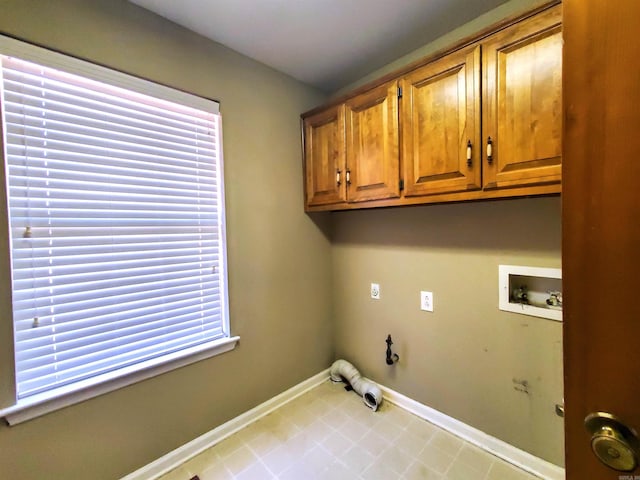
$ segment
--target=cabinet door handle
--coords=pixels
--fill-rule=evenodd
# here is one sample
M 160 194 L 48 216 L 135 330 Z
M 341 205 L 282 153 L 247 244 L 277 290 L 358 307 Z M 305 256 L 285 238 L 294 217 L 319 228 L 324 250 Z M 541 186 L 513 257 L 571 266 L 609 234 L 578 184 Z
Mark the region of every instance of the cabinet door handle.
M 493 162 L 493 142 L 490 136 L 489 135 L 487 142 L 487 161 L 490 166 Z
M 350 177 L 350 171 L 348 168 L 346 171 L 346 181 L 347 185 L 349 185 L 351 184 Z
M 337 186 L 340 186 L 341 184 L 341 173 L 340 169 L 337 169 L 336 172 L 336 180 Z
M 472 144 L 470 140 L 469 139 L 467 143 L 466 154 L 467 166 L 470 167 L 472 166 Z

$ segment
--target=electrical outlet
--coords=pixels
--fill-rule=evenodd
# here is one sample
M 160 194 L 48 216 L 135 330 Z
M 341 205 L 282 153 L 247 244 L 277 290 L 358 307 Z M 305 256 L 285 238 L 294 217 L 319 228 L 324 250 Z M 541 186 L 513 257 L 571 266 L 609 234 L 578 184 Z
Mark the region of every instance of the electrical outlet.
M 371 298 L 376 300 L 380 299 L 380 288 L 379 284 L 373 283 L 371 285 Z
M 420 294 L 420 306 L 421 310 L 426 311 L 433 312 L 433 293 L 431 292 L 425 291 L 421 291 Z

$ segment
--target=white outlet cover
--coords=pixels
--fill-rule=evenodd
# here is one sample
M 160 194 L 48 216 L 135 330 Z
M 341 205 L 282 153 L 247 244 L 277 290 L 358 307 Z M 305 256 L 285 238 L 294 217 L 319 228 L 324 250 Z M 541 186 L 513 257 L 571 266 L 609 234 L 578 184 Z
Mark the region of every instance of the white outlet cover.
M 380 288 L 379 284 L 373 283 L 371 283 L 371 298 L 374 299 L 380 299 Z
M 431 292 L 425 291 L 421 291 L 420 294 L 420 306 L 421 310 L 426 311 L 433 312 L 433 293 Z

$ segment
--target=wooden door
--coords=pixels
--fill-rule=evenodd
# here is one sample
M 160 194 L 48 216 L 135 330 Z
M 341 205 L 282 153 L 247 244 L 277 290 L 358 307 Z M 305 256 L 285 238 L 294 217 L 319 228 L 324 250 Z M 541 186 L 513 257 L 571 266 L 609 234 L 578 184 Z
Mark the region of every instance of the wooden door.
M 398 114 L 398 103 L 397 82 L 393 81 L 350 99 L 346 104 L 346 140 L 347 170 L 349 177 L 347 188 L 347 197 L 349 202 L 358 202 L 379 199 L 396 198 L 400 196 L 399 177 Z
M 424 195 L 481 189 L 480 140 L 480 46 L 474 46 L 446 56 L 411 73 L 400 81 L 403 94 L 402 101 L 402 128 L 403 176 L 406 196 Z
M 306 205 L 310 206 L 340 203 L 346 201 L 345 160 L 345 131 L 344 106 L 338 105 L 304 119 L 304 135 L 306 196 Z
M 640 304 L 637 300 L 640 269 L 640 137 L 640 42 L 637 37 L 640 2 L 633 0 L 610 2 L 599 0 L 564 0 L 564 96 L 563 249 L 564 335 L 566 466 L 568 480 L 612 480 L 640 478 L 640 469 L 625 473 L 612 470 L 602 465 L 590 450 L 590 438 L 584 427 L 584 417 L 591 412 L 602 411 L 613 413 L 640 433 Z
M 562 45 L 561 6 L 559 5 L 504 30 L 488 38 L 483 44 L 483 137 L 485 158 L 483 180 L 485 189 L 559 183 L 561 179 L 562 117 Z M 486 149 L 491 142 L 491 156 Z

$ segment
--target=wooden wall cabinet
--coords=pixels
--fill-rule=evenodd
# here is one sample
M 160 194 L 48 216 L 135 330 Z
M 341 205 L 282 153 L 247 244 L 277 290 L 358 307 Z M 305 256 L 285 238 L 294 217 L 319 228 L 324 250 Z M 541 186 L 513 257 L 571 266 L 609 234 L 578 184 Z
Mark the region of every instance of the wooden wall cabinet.
M 562 53 L 561 6 L 555 2 L 529 15 L 501 26 L 448 52 L 414 65 L 328 107 L 303 114 L 305 141 L 306 210 L 333 210 L 408 205 L 560 193 L 562 132 Z
M 348 100 L 345 105 L 346 123 L 346 155 L 348 180 L 347 185 L 347 201 L 352 202 L 359 202 L 400 197 L 399 179 L 398 122 L 398 97 L 397 82 L 393 81 Z
M 480 46 L 474 46 L 446 56 L 412 72 L 400 80 L 403 95 L 402 102 L 402 116 L 403 176 L 406 196 L 427 195 L 481 189 L 480 141 Z
M 338 204 L 346 201 L 345 160 L 346 156 L 345 141 L 345 124 L 344 105 L 337 105 L 304 119 L 305 191 L 305 205 L 310 206 L 320 206 Z
M 549 183 L 561 183 L 562 127 L 562 47 L 561 8 L 557 6 L 503 30 L 483 41 L 483 134 L 485 142 L 491 141 L 491 157 L 487 156 L 483 176 L 484 189 L 526 186 Z
M 398 116 L 398 97 L 397 82 L 393 81 L 354 97 L 343 103 L 307 117 L 303 119 L 305 155 L 306 206 L 329 206 L 344 203 L 353 203 L 396 198 L 400 197 L 399 175 Z

